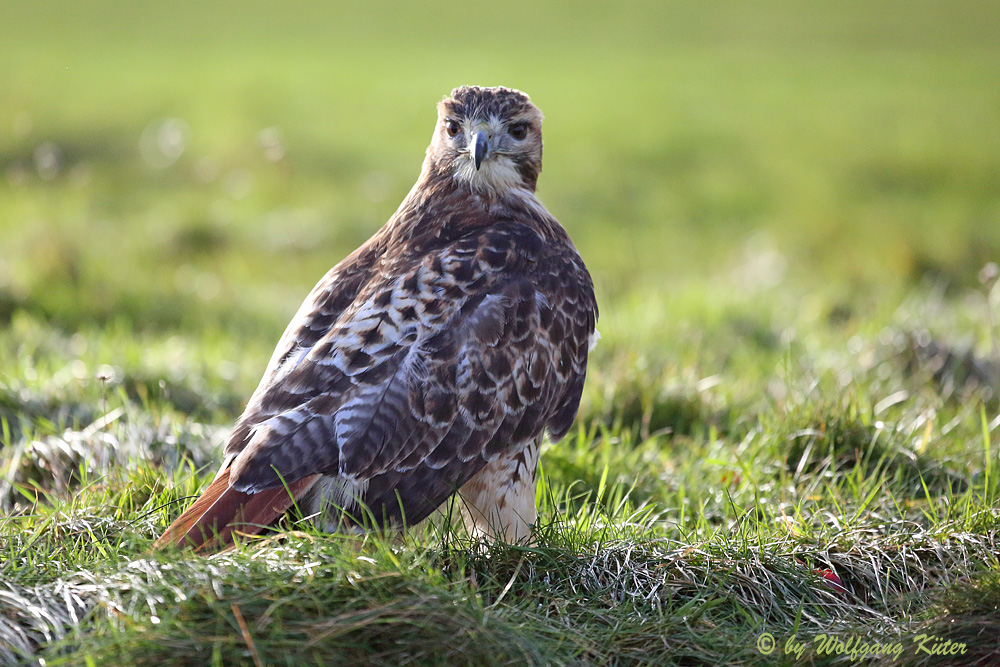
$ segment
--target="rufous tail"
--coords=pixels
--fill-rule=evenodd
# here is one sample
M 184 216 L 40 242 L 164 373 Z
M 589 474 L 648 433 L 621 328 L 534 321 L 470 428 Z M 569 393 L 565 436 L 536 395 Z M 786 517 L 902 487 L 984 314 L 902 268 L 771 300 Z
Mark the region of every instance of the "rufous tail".
M 197 552 L 205 552 L 226 549 L 233 546 L 236 532 L 246 535 L 256 535 L 283 514 L 317 482 L 320 475 L 310 475 L 284 486 L 252 494 L 239 491 L 229 486 L 230 470 L 226 468 L 212 483 L 194 503 L 172 523 L 154 545 L 154 550 L 170 546 L 194 548 Z

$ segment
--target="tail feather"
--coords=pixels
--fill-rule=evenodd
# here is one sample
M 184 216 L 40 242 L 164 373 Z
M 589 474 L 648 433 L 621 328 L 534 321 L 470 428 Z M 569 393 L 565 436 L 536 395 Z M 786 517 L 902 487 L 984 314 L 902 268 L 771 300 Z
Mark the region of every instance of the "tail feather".
M 318 481 L 320 475 L 310 475 L 288 485 L 251 494 L 239 491 L 229 486 L 231 472 L 228 468 L 221 472 L 197 500 L 171 524 L 154 545 L 154 549 L 172 546 L 193 548 L 199 551 L 211 551 L 233 547 L 236 532 L 251 535 L 258 533 L 282 515 Z

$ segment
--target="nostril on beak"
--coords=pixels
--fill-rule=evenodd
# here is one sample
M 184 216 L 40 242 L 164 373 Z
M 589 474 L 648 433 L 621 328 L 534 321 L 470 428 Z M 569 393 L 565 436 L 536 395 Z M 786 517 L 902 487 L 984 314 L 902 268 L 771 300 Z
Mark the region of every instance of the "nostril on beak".
M 477 131 L 474 136 L 474 144 L 472 152 L 475 166 L 478 171 L 483 160 L 486 156 L 488 152 L 488 141 L 486 133 L 482 131 Z

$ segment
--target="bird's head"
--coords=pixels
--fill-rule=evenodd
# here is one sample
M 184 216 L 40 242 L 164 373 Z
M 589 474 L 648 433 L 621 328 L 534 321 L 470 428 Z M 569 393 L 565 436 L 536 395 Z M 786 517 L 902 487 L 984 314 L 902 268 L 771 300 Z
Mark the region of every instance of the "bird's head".
M 456 89 L 438 105 L 438 120 L 427 156 L 441 169 L 449 171 L 453 177 L 481 194 L 499 195 L 516 188 L 534 192 L 542 164 L 541 113 L 526 94 L 516 90 L 502 87 L 463 86 Z

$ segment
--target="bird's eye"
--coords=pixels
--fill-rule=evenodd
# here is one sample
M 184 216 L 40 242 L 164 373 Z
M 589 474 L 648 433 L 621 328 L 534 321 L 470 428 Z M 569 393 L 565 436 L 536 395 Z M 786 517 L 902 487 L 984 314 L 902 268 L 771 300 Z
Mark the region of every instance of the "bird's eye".
M 508 128 L 508 134 L 516 140 L 522 140 L 526 137 L 528 130 L 528 123 L 515 123 Z
M 446 130 L 449 136 L 454 137 L 459 133 L 461 128 L 458 122 L 453 120 L 447 120 L 446 123 Z

